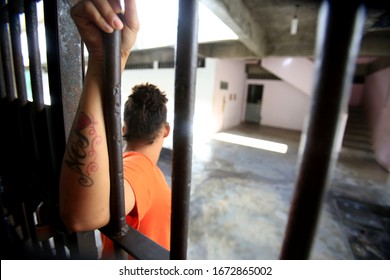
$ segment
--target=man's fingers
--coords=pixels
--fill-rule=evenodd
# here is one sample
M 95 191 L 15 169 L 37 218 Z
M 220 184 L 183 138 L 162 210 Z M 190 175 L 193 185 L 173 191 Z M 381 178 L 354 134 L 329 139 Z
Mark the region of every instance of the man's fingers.
M 134 0 L 125 0 L 125 15 L 124 19 L 127 26 L 133 34 L 137 34 L 140 28 L 139 23 L 136 5 L 136 1 Z
M 104 32 L 110 33 L 116 30 L 122 30 L 121 54 L 123 63 L 126 61 L 131 50 L 134 45 L 139 28 L 139 24 L 135 1 L 136 0 L 125 0 L 125 7 L 121 7 L 119 0 L 82 0 L 71 9 L 71 14 L 82 38 L 86 45 L 90 54 L 100 59 L 103 55 L 103 39 L 100 30 Z M 119 18 L 118 13 L 123 12 L 123 8 L 125 9 L 123 21 Z
M 123 24 L 122 22 L 114 11 L 110 4 L 107 0 L 91 0 L 89 1 L 82 1 L 77 4 L 72 8 L 71 13 L 72 17 L 75 21 L 79 20 L 82 24 L 84 20 L 85 23 L 92 22 L 98 26 L 103 31 L 111 33 L 115 29 L 119 30 L 123 28 Z
M 101 0 L 92 0 L 90 1 L 94 3 L 100 14 L 109 25 L 114 29 L 119 29 L 119 30 L 123 28 L 123 24 L 122 22 L 117 15 L 117 14 L 120 10 L 120 4 L 118 0 L 113 1 Z

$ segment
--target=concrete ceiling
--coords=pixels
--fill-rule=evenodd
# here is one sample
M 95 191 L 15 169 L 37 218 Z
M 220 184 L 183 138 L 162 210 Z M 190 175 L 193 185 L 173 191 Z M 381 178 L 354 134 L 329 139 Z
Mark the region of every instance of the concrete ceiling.
M 266 56 L 297 56 L 314 57 L 317 22 L 321 1 L 309 0 L 297 0 L 293 1 L 283 0 L 200 0 L 239 36 L 239 40 L 205 43 L 199 45 L 199 55 L 205 57 L 228 58 L 237 58 L 249 61 L 258 60 Z M 385 57 L 390 58 L 390 16 L 389 1 L 380 1 L 370 0 L 367 5 L 367 17 L 360 52 L 361 57 Z M 139 63 L 148 59 L 169 60 L 174 58 L 173 49 L 165 48 L 161 49 L 138 51 L 134 59 Z M 290 29 L 291 21 L 296 9 L 298 4 L 297 14 L 299 21 L 298 31 L 296 35 L 290 35 Z
M 239 42 L 235 44 L 243 44 L 250 53 L 238 52 L 239 48 L 232 43 L 230 53 L 225 45 L 223 56 L 229 54 L 233 57 L 245 56 L 252 53 L 254 57 L 260 58 L 266 56 L 313 56 L 315 44 L 317 23 L 321 1 L 307 0 L 298 0 L 292 1 L 284 0 L 200 0 L 239 36 Z M 390 56 L 390 12 L 381 1 L 372 1 L 367 6 L 367 16 L 360 56 Z M 224 44 L 218 43 L 205 45 L 200 47 L 200 52 L 207 56 L 222 54 L 212 48 L 221 48 Z M 290 29 L 291 21 L 296 10 L 298 4 L 297 15 L 299 23 L 297 35 L 290 35 Z

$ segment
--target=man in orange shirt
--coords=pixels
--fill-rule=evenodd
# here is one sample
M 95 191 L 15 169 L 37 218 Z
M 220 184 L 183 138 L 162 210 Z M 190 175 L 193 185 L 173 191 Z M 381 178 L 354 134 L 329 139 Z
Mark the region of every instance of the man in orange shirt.
M 171 191 L 162 172 L 156 164 L 160 154 L 163 139 L 169 134 L 170 130 L 169 126 L 166 121 L 167 115 L 166 98 L 156 86 L 149 84 L 144 85 L 139 85 L 133 88 L 133 93 L 129 96 L 124 108 L 124 138 L 126 142 L 125 152 L 123 156 L 123 166 L 125 185 L 129 185 L 133 192 L 136 202 L 133 208 L 126 217 L 126 223 L 138 230 L 168 250 L 170 249 L 170 225 L 171 203 Z M 113 252 L 112 242 L 107 238 L 103 237 L 103 258 L 110 258 Z
M 62 167 L 60 183 L 60 208 L 62 219 L 70 231 L 84 231 L 98 229 L 108 224 L 110 217 L 109 203 L 110 189 L 108 153 L 103 113 L 103 67 L 104 61 L 103 32 L 122 31 L 121 56 L 121 65 L 123 70 L 136 38 L 139 27 L 135 0 L 125 0 L 125 7 L 123 11 L 118 0 L 84 0 L 72 7 L 71 14 L 89 53 L 88 67 L 77 113 L 69 137 Z M 157 166 L 164 138 L 169 134 L 170 128 L 166 121 L 166 96 L 156 87 L 149 84 L 136 86 L 125 105 L 124 126 L 124 138 L 126 142 L 126 149 L 124 155 L 124 183 L 126 220 L 129 224 L 169 250 L 171 198 L 170 190 L 161 171 Z M 117 15 L 120 12 L 124 12 L 123 22 Z

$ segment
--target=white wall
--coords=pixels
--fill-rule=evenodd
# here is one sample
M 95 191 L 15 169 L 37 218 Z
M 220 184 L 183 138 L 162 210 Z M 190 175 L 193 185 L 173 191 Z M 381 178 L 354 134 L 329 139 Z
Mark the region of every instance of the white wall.
M 122 111 L 128 96 L 131 92 L 132 87 L 138 84 L 147 82 L 159 86 L 160 90 L 164 91 L 168 99 L 167 107 L 168 111 L 168 115 L 167 119 L 171 126 L 171 133 L 164 143 L 164 147 L 168 148 L 172 148 L 174 124 L 174 111 L 175 69 L 159 69 L 155 67 L 154 69 L 125 70 L 122 79 Z M 198 68 L 197 71 L 196 92 L 194 118 L 194 138 L 203 138 L 208 135 L 209 130 L 208 126 L 213 117 L 212 114 L 212 109 L 213 91 L 215 76 L 215 61 L 207 59 L 205 68 Z
M 135 70 L 125 70 L 122 77 L 122 108 L 127 99 L 129 94 L 131 94 L 131 90 L 135 85 L 143 83 L 150 83 L 155 85 L 160 88 L 160 90 L 164 91 L 168 99 L 168 122 L 173 123 L 174 94 L 174 78 L 175 76 L 174 69 L 139 69 Z
M 309 109 L 310 101 L 310 97 L 300 91 L 286 82 L 277 80 L 248 80 L 246 84 L 260 84 L 264 85 L 261 113 L 261 125 L 276 127 L 301 131 L 304 126 L 304 122 Z
M 213 104 L 215 80 L 216 66 L 216 60 L 207 58 L 206 61 L 206 68 L 198 68 L 197 75 L 195 108 L 193 129 L 194 141 L 202 142 L 209 139 L 210 135 L 215 131 L 215 126 L 213 112 Z
M 131 90 L 135 85 L 143 83 L 150 83 L 155 85 L 160 88 L 161 91 L 164 91 L 168 99 L 167 107 L 168 113 L 167 120 L 171 126 L 171 132 L 164 142 L 164 147 L 171 148 L 172 146 L 173 124 L 174 118 L 173 114 L 174 110 L 174 75 L 175 77 L 174 69 L 138 69 L 136 70 L 125 70 L 122 76 L 122 112 L 121 116 L 123 116 L 123 107 L 127 99 L 129 94 L 131 94 Z
M 271 126 L 295 130 L 302 130 L 305 118 L 308 111 L 310 97 L 303 93 L 295 87 L 283 81 L 267 80 L 246 80 L 245 67 L 245 61 L 216 59 L 206 58 L 206 68 L 198 68 L 197 73 L 196 94 L 194 122 L 194 141 L 207 139 L 212 133 L 238 125 L 243 121 L 246 99 L 247 84 L 263 84 L 264 88 L 261 115 L 261 124 Z M 122 107 L 135 84 L 148 82 L 154 84 L 166 93 L 168 100 L 168 121 L 171 125 L 173 133 L 174 117 L 174 92 L 175 70 L 171 69 L 156 69 L 125 70 L 122 79 Z M 168 148 L 172 148 L 172 133 L 166 140 L 164 146 Z M 221 81 L 228 83 L 228 90 L 219 88 Z
M 215 123 L 215 127 L 214 132 L 224 129 L 230 128 L 240 124 L 242 120 L 242 113 L 243 103 L 245 99 L 245 83 L 246 79 L 245 68 L 245 62 L 237 60 L 224 60 L 216 59 L 216 67 L 214 91 L 214 99 L 213 108 Z M 225 89 L 221 89 L 220 86 L 221 82 L 227 82 L 229 88 Z

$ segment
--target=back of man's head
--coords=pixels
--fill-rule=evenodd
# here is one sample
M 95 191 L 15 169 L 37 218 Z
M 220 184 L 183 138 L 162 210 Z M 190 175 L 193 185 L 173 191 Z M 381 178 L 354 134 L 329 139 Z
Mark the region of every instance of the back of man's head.
M 167 109 L 166 104 L 168 100 L 163 92 L 159 88 L 152 84 L 147 83 L 145 84 L 141 84 L 133 87 L 132 92 L 125 104 L 124 109 L 124 121 L 126 129 L 125 133 L 123 136 L 126 141 L 130 142 L 137 141 L 137 142 L 141 141 L 147 144 L 153 143 L 162 126 L 166 124 L 167 116 Z

